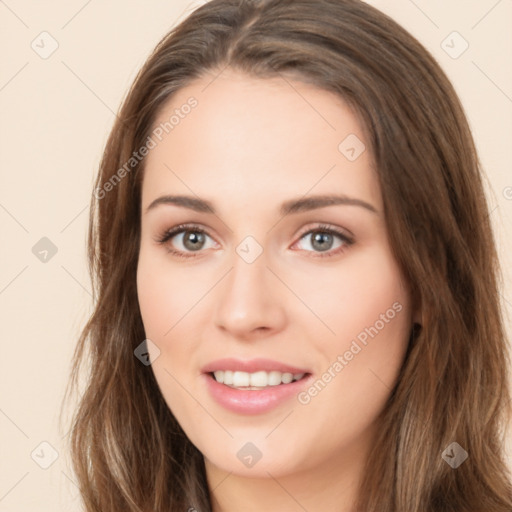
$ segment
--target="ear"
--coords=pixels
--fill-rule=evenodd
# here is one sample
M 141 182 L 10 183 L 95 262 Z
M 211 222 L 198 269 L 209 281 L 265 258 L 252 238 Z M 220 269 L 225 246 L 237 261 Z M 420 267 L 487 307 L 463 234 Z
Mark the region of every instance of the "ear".
M 423 321 L 422 320 L 422 310 L 420 306 L 416 306 L 413 310 L 412 315 L 411 338 L 411 340 L 415 340 L 422 330 Z
M 412 308 L 412 321 L 414 326 L 418 325 L 420 328 L 423 324 L 422 315 L 422 304 L 421 297 L 417 296 L 416 296 L 413 301 Z

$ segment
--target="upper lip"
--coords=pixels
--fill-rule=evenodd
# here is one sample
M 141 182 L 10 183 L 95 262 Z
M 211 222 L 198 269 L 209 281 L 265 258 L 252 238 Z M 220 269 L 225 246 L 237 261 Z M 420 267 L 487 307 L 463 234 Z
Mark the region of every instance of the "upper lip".
M 248 360 L 242 360 L 231 358 L 224 358 L 211 362 L 204 366 L 201 370 L 204 373 L 210 373 L 221 370 L 237 371 L 241 371 L 249 373 L 254 373 L 260 371 L 278 371 L 282 373 L 290 373 L 294 374 L 309 373 L 306 369 L 296 367 L 277 361 L 268 359 L 260 358 Z

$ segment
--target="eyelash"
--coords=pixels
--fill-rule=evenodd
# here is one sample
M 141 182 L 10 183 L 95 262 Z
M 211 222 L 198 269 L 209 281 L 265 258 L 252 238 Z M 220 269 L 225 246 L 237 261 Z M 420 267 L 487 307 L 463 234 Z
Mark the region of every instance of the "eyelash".
M 299 237 L 300 240 L 307 235 L 318 232 L 330 234 L 336 236 L 341 239 L 343 245 L 334 250 L 324 252 L 316 251 L 306 251 L 309 252 L 314 252 L 316 257 L 322 258 L 335 256 L 343 252 L 354 243 L 354 239 L 337 229 L 327 224 L 321 224 L 316 227 L 303 232 Z M 165 231 L 162 235 L 157 238 L 157 243 L 164 245 L 176 235 L 186 231 L 197 233 L 201 233 L 209 236 L 207 231 L 197 225 L 191 224 L 182 224 Z M 167 245 L 167 251 L 175 256 L 182 258 L 191 258 L 196 256 L 192 253 L 194 252 L 186 253 L 171 248 Z

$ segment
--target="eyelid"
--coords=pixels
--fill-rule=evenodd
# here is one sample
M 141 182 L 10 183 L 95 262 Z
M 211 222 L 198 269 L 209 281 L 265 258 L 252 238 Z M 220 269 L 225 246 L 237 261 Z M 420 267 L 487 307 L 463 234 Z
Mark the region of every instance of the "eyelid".
M 298 239 L 290 246 L 292 247 L 301 241 L 304 236 L 316 232 L 326 232 L 338 237 L 342 240 L 343 245 L 334 250 L 320 251 L 301 251 L 306 252 L 316 255 L 312 257 L 325 257 L 334 256 L 341 253 L 354 243 L 354 236 L 350 231 L 336 226 L 324 223 L 318 223 L 304 227 L 296 237 Z M 197 224 L 191 223 L 183 223 L 166 230 L 155 238 L 156 242 L 161 245 L 166 245 L 168 241 L 177 235 L 189 231 L 202 233 L 211 238 L 217 245 L 218 243 L 214 237 L 209 234 L 208 230 Z M 197 251 L 181 251 L 167 247 L 168 252 L 180 257 L 187 258 L 191 258 L 196 257 L 205 252 L 201 249 Z
M 216 239 L 210 235 L 208 231 L 204 228 L 196 224 L 190 223 L 189 224 L 185 223 L 186 224 L 180 224 L 168 229 L 164 230 L 161 234 L 156 236 L 155 241 L 159 243 L 165 243 L 176 235 L 181 233 L 185 231 L 193 231 L 205 234 L 214 240 Z
M 355 238 L 353 234 L 348 230 L 331 224 L 325 223 L 317 223 L 313 225 L 308 225 L 300 230 L 297 236 L 299 241 L 304 235 L 317 231 L 321 231 L 330 232 L 339 236 L 348 242 L 353 243 Z
M 345 252 L 348 248 L 354 244 L 355 239 L 352 233 L 339 227 L 324 223 L 320 223 L 311 228 L 311 226 L 303 228 L 298 236 L 297 241 L 292 244 L 292 248 L 300 242 L 304 237 L 306 235 L 316 232 L 325 232 L 337 237 L 343 242 L 338 248 L 324 251 L 310 251 L 302 249 L 298 250 L 308 254 L 308 257 L 315 258 L 326 258 L 338 256 Z

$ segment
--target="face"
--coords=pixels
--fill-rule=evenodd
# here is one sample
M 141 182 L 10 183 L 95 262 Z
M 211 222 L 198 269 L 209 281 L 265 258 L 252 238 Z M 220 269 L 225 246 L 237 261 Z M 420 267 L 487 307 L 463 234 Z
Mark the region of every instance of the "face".
M 404 357 L 413 321 L 409 295 L 389 245 L 378 180 L 361 124 L 345 102 L 333 94 L 295 80 L 252 78 L 228 69 L 219 76 L 207 75 L 179 91 L 161 111 L 153 129 L 177 116 L 168 134 L 153 137 L 155 144 L 147 156 L 142 189 L 140 254 L 137 277 L 140 308 L 153 362 L 151 367 L 167 404 L 193 444 L 204 454 L 207 467 L 253 477 L 282 476 L 318 468 L 338 468 L 349 461 L 356 464 L 371 446 L 377 419 L 391 393 Z

